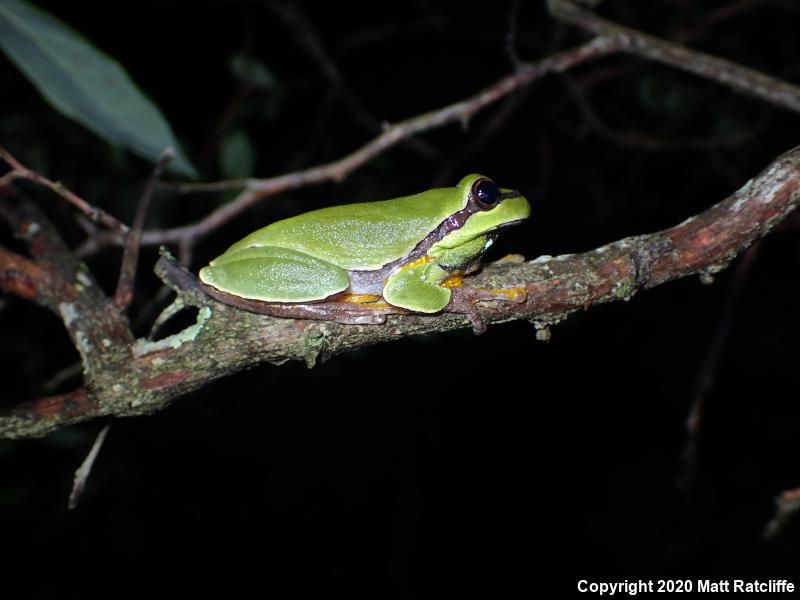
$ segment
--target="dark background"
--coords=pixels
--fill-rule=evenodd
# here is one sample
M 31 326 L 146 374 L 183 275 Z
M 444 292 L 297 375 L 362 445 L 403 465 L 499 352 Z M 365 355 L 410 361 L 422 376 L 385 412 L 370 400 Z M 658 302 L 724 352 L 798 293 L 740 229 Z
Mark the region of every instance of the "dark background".
M 795 578 L 800 536 L 797 518 L 772 540 L 762 537 L 779 492 L 799 485 L 796 394 L 800 282 L 796 228 L 790 223 L 764 240 L 739 292 L 730 289 L 739 260 L 707 286 L 694 277 L 573 316 L 553 329 L 551 342 L 536 342 L 534 326 L 521 322 L 492 327 L 480 338 L 467 331 L 405 340 L 339 356 L 311 370 L 300 364 L 262 367 L 212 384 L 154 416 L 114 421 L 78 510 L 65 509 L 73 474 L 103 423 L 94 421 L 37 440 L 0 443 L 0 538 L 11 576 L 21 564 L 80 571 L 79 579 L 41 576 L 26 581 L 34 591 L 175 586 L 183 591 L 345 590 L 356 595 L 417 597 L 509 589 L 573 591 L 578 579 Z M 312 25 L 347 87 L 333 87 L 298 36 L 263 2 L 40 3 L 118 60 L 164 113 L 205 181 L 242 175 L 269 176 L 339 158 L 374 137 L 365 115 L 392 122 L 463 99 L 512 71 L 506 40 L 513 2 L 312 3 L 295 5 Z M 800 140 L 800 116 L 665 66 L 622 54 L 585 64 L 563 76 L 552 76 L 477 115 L 466 130 L 453 125 L 424 134 L 425 151 L 407 144 L 394 148 L 337 184 L 319 185 L 268 200 L 200 243 L 193 256 L 194 270 L 254 227 L 316 206 L 385 198 L 454 183 L 473 170 L 523 192 L 533 202 L 532 220 L 503 236 L 490 259 L 518 251 L 529 257 L 584 251 L 610 241 L 674 225 L 725 197 Z M 0 58 L 0 142 L 20 159 L 129 223 L 150 166 L 117 150 L 56 114 L 6 58 Z M 794 82 L 800 75 L 800 9 L 794 2 L 628 1 L 606 1 L 602 15 Z M 78 360 L 59 320 L 42 308 L 4 296 L 0 313 L 0 359 L 3 365 L 2 407 L 80 384 L 74 377 L 52 386 L 53 374 Z M 520 2 L 516 22 L 515 52 L 530 61 L 582 42 L 582 33 L 549 19 L 540 2 Z M 707 403 L 692 469 L 687 469 L 685 423 L 726 304 L 733 307 Z M 175 196 L 163 192 L 155 201 L 149 225 L 161 227 L 193 221 L 227 199 L 218 195 Z M 139 336 L 146 333 L 158 282 L 152 274 L 155 251 L 145 250 L 132 315 Z M 229 68 L 236 54 L 260 61 L 276 80 L 268 89 L 246 89 Z M 50 195 L 29 189 L 74 245 L 83 240 L 72 210 Z M 113 290 L 120 253 L 114 248 L 87 259 L 106 289 Z M 575 88 L 611 130 L 638 135 L 626 141 L 592 126 L 576 104 Z M 223 168 L 226 140 L 234 135 L 248 142 L 253 156 Z M 13 244 L 3 223 L 0 241 Z

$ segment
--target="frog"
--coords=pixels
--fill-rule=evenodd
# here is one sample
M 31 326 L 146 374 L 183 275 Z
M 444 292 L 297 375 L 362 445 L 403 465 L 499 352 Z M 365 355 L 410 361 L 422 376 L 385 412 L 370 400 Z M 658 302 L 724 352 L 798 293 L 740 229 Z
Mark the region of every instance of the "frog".
M 482 257 L 502 230 L 522 222 L 530 216 L 530 204 L 519 191 L 499 187 L 490 177 L 470 173 L 455 186 L 430 189 L 416 194 L 387 200 L 346 204 L 317 209 L 269 224 L 239 240 L 199 271 L 199 279 L 219 296 L 244 302 L 295 305 L 336 301 L 356 302 L 366 306 L 379 302 L 411 312 L 428 314 L 440 312 L 447 307 L 463 276 L 476 270 Z

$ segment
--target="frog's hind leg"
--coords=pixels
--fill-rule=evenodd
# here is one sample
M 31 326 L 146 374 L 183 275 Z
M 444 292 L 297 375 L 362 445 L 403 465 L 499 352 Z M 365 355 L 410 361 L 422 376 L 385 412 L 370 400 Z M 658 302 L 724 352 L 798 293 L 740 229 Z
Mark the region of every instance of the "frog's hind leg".
M 273 302 L 307 302 L 323 299 L 348 289 L 349 279 L 345 269 L 296 250 L 266 246 L 254 246 L 245 248 L 215 260 L 200 271 L 200 278 L 203 282 L 223 291 L 243 298 Z

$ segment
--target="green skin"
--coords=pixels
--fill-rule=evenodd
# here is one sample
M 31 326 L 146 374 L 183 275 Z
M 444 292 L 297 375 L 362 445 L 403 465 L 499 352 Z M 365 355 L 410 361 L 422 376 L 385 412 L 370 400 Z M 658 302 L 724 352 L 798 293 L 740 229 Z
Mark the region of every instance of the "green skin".
M 381 295 L 388 304 L 417 312 L 432 313 L 442 310 L 450 303 L 451 289 L 440 284 L 449 276 L 474 270 L 480 257 L 491 244 L 498 230 L 528 217 L 531 209 L 526 199 L 513 190 L 499 189 L 496 205 L 477 202 L 477 186 L 489 180 L 483 176 L 474 174 L 464 177 L 456 187 L 432 189 L 415 195 L 383 201 L 335 206 L 309 212 L 271 224 L 252 233 L 234 244 L 200 271 L 199 276 L 204 283 L 232 296 L 271 303 L 304 303 L 325 300 L 342 293 Z

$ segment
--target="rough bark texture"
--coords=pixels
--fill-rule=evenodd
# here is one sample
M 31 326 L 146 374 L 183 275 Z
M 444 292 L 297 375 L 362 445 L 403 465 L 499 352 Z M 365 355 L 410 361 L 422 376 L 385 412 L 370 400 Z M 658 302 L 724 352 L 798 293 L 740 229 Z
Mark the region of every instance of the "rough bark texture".
M 493 264 L 469 279 L 460 297 L 481 299 L 478 317 L 470 303 L 451 303 L 449 310 L 436 315 L 388 314 L 383 324 L 349 325 L 332 321 L 309 321 L 257 314 L 221 304 L 202 292 L 193 276 L 164 255 L 155 270 L 179 295 L 169 315 L 179 306 L 197 309 L 197 322 L 180 333 L 158 341 L 134 340 L 123 308 L 129 300 L 133 269 L 122 279 L 117 304 L 102 292 L 83 263 L 65 246 L 45 217 L 11 193 L 11 183 L 16 179 L 31 180 L 61 196 L 90 220 L 109 229 L 93 228 L 83 250 L 121 242 L 128 227 L 67 190 L 27 168 L 0 147 L 0 156 L 12 169 L 0 178 L 0 214 L 28 247 L 29 257 L 0 247 L 0 289 L 44 306 L 60 316 L 82 358 L 84 386 L 71 392 L 22 404 L 0 415 L 0 437 L 38 437 L 60 427 L 104 415 L 136 415 L 158 411 L 179 396 L 217 379 L 263 362 L 305 361 L 309 366 L 334 354 L 405 336 L 451 330 L 473 324 L 525 319 L 536 323 L 541 338 L 548 335 L 547 327 L 572 313 L 598 303 L 630 299 L 637 291 L 697 273 L 707 280 L 794 210 L 800 200 L 800 148 L 782 155 L 730 198 L 668 230 L 627 238 L 582 254 L 538 258 L 530 262 Z M 800 88 L 769 76 L 602 19 L 573 0 L 547 0 L 551 15 L 595 35 L 588 43 L 526 65 L 466 99 L 391 125 L 366 145 L 333 162 L 268 179 L 202 184 L 198 188 L 219 190 L 245 186 L 237 197 L 197 222 L 168 230 L 143 232 L 140 244 L 180 243 L 182 251 L 259 200 L 282 191 L 324 181 L 338 180 L 399 142 L 448 123 L 465 121 L 487 106 L 550 73 L 562 72 L 585 62 L 623 51 L 667 64 L 791 110 L 800 110 Z M 512 301 L 498 301 L 506 289 Z
M 197 309 L 197 322 L 180 333 L 158 341 L 134 340 L 123 312 L 101 292 L 84 265 L 67 250 L 44 217 L 16 198 L 4 197 L 0 203 L 2 213 L 28 245 L 32 259 L 4 250 L 0 254 L 0 288 L 40 303 L 60 315 L 82 357 L 85 385 L 74 392 L 26 403 L 0 415 L 0 437 L 15 438 L 41 436 L 63 426 L 105 415 L 125 416 L 152 413 L 168 405 L 172 400 L 213 380 L 264 362 L 279 364 L 289 360 L 303 360 L 310 366 L 332 355 L 405 336 L 446 331 L 471 325 L 466 315 L 446 312 L 435 315 L 388 315 L 384 325 L 347 325 L 335 322 L 286 319 L 250 313 L 221 304 L 202 293 L 193 276 L 164 256 L 155 271 L 177 291 L 179 302 Z M 697 273 L 707 277 L 725 267 L 738 254 L 784 219 L 800 203 L 800 148 L 795 148 L 777 159 L 732 196 L 676 226 L 656 233 L 627 238 L 581 254 L 546 257 L 520 264 L 508 263 L 490 265 L 466 282 L 469 287 L 497 289 L 525 288 L 528 297 L 521 303 L 491 301 L 479 304 L 480 315 L 488 323 L 522 319 L 533 321 L 543 330 L 574 312 L 602 302 L 630 299 L 637 291 Z

